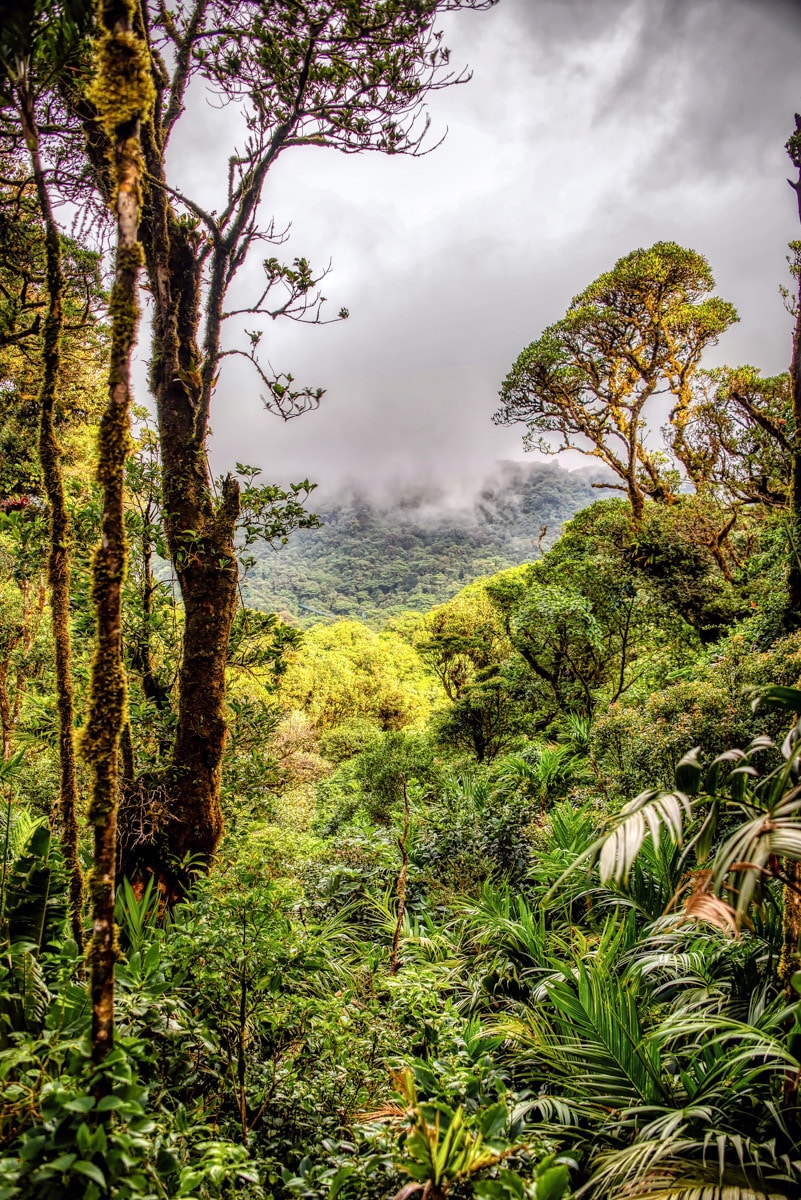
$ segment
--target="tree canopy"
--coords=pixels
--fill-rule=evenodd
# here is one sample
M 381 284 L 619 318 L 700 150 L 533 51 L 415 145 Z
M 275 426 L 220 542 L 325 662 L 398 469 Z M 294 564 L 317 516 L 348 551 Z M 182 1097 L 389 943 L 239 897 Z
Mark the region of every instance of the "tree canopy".
M 675 493 L 678 481 L 667 471 L 663 453 L 653 448 L 648 439 L 647 406 L 660 392 L 670 395 L 672 420 L 681 422 L 690 403 L 692 383 L 703 353 L 738 317 L 732 305 L 711 294 L 715 283 L 705 257 L 671 242 L 660 242 L 627 255 L 573 299 L 564 318 L 550 327 L 521 353 L 501 388 L 501 404 L 493 419 L 500 424 L 526 424 L 526 445 L 552 455 L 571 449 L 601 459 L 623 483 L 616 485 L 627 494 L 635 521 L 642 519 L 645 497 L 663 499 Z

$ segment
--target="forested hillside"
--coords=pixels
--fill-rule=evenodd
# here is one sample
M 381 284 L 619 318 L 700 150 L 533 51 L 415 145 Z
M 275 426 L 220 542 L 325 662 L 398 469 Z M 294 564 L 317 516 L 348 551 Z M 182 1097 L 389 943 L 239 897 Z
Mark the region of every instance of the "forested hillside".
M 366 495 L 335 497 L 318 504 L 316 494 L 309 501 L 321 520 L 319 529 L 299 531 L 286 546 L 257 550 L 242 589 L 247 603 L 266 611 L 286 612 L 307 625 L 319 615 L 352 616 L 369 621 L 406 609 L 423 610 L 449 598 L 465 581 L 531 560 L 556 539 L 564 521 L 599 495 L 591 484 L 608 478 L 602 472 L 585 470 L 566 471 L 553 464 L 499 463 L 495 472 L 477 487 L 471 504 L 454 508 L 441 494 L 420 489 L 378 501 Z
M 324 320 L 320 281 L 306 258 L 279 259 L 287 235 L 260 207 L 274 163 L 287 149 L 417 155 L 427 149 L 425 99 L 455 81 L 438 19 L 492 0 L 202 0 L 169 8 L 132 0 L 21 2 L 1 15 L 0 69 L 0 1200 L 798 1200 L 801 1172 L 801 242 L 792 242 L 784 321 L 790 370 L 772 375 L 728 356 L 737 313 L 702 252 L 667 239 L 605 258 L 603 271 L 537 329 L 499 382 L 495 425 L 520 429 L 524 448 L 586 456 L 587 471 L 504 462 L 461 512 L 429 488 L 380 502 L 352 496 L 312 517 L 313 485 L 272 486 L 246 465 L 214 479 L 207 449 L 232 357 L 248 361 L 270 411 L 286 420 L 316 408 L 322 391 L 273 369 L 260 344 L 275 319 Z M 211 172 L 190 118 L 198 95 L 210 122 L 243 119 L 226 172 Z M 133 403 L 134 351 L 147 304 L 149 407 Z M 801 199 L 801 115 L 784 148 Z M 575 86 L 588 63 L 570 60 Z

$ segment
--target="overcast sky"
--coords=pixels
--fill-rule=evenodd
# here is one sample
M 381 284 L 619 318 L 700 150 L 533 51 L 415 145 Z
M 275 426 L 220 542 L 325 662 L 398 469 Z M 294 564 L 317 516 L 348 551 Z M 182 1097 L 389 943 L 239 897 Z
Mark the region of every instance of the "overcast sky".
M 443 145 L 425 159 L 340 156 L 330 151 L 303 149 L 286 153 L 269 180 L 264 210 L 293 225 L 287 253 L 334 265 L 324 288 L 333 312 L 346 304 L 351 320 L 321 328 L 271 324 L 265 343 L 273 366 L 328 390 L 319 411 L 285 425 L 261 408 L 258 383 L 244 363 L 225 370 L 215 401 L 213 459 L 219 470 L 238 460 L 263 465 L 265 477 L 282 482 L 310 475 L 325 494 L 342 482 L 371 487 L 421 478 L 470 492 L 498 458 L 522 458 L 521 427 L 496 430 L 491 421 L 500 384 L 520 350 L 563 313 L 571 298 L 623 254 L 658 240 L 675 240 L 708 256 L 721 294 L 736 304 L 742 318 L 707 361 L 752 362 L 771 374 L 786 368 L 790 355 L 790 321 L 777 291 L 786 278 L 786 242 L 801 235 L 784 147 L 801 101 L 801 0 L 503 0 L 489 13 L 461 13 L 446 20 L 453 64 L 472 67 L 472 82 L 431 98 L 432 131 L 448 133 Z M 209 109 L 191 131 L 192 142 L 227 153 L 225 124 Z M 177 148 L 188 172 L 210 181 L 210 160 Z

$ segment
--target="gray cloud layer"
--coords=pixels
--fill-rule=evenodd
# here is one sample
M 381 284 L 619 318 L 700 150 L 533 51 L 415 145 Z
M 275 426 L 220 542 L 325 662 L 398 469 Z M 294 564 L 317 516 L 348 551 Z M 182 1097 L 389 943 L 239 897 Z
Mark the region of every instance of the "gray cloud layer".
M 719 360 L 753 361 L 770 371 L 783 369 L 789 357 L 789 323 L 777 293 L 785 274 L 785 243 L 798 234 L 783 145 L 800 102 L 801 10 L 798 3 L 734 0 L 504 0 L 489 14 L 461 14 L 448 20 L 454 62 L 469 61 L 475 73 L 471 84 L 433 97 L 433 126 L 450 128 L 445 144 L 424 160 L 340 157 L 325 151 L 293 151 L 278 165 L 266 199 L 270 211 L 294 224 L 289 252 L 335 263 L 326 288 L 334 309 L 347 303 L 353 314 L 349 322 L 318 329 L 274 325 L 268 332 L 272 364 L 328 389 L 321 411 L 285 426 L 262 412 L 254 378 L 236 366 L 223 377 L 214 422 L 216 464 L 259 461 L 277 479 L 310 475 L 328 486 L 344 480 L 375 487 L 417 477 L 472 491 L 472 481 L 497 459 L 522 456 L 519 433 L 490 425 L 498 386 L 520 349 L 563 311 L 572 296 L 629 249 L 663 238 L 676 239 L 709 255 L 722 294 L 737 304 L 743 320 L 716 351 Z M 231 124 L 218 131 L 218 114 L 206 109 L 191 141 L 225 151 Z M 179 160 L 201 188 L 214 182 L 214 168 L 184 145 Z

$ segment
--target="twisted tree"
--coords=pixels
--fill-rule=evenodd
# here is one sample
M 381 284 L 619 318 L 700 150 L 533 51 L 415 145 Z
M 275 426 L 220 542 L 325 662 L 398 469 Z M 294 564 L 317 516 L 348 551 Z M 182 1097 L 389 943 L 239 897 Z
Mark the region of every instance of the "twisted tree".
M 286 420 L 318 404 L 322 389 L 296 385 L 291 375 L 275 375 L 259 358 L 260 330 L 254 330 L 245 349 L 224 340 L 225 323 L 287 316 L 297 320 L 321 320 L 319 279 L 304 258 L 284 266 L 272 253 L 263 258 L 263 284 L 250 302 L 230 303 L 230 287 L 250 255 L 268 243 L 282 240 L 259 207 L 268 174 L 285 150 L 302 146 L 331 147 L 346 152 L 418 153 L 427 129 L 422 106 L 430 92 L 465 78 L 448 70 L 448 54 L 434 23 L 443 10 L 490 7 L 491 0 L 279 0 L 267 6 L 254 0 L 197 0 L 171 8 L 145 0 L 133 12 L 133 29 L 147 42 L 155 104 L 142 126 L 144 166 L 141 234 L 152 299 L 151 386 L 156 405 L 163 472 L 163 516 L 167 545 L 181 588 L 185 618 L 177 720 L 169 783 L 169 821 L 162 844 L 151 846 L 149 863 L 169 891 L 179 890 L 190 862 L 209 864 L 223 830 L 218 790 L 226 732 L 225 673 L 228 643 L 237 604 L 238 569 L 234 544 L 241 499 L 237 480 L 229 474 L 216 490 L 208 468 L 207 449 L 214 395 L 225 357 L 243 354 L 259 374 L 265 406 Z M 226 190 L 214 211 L 202 206 L 182 190 L 169 167 L 169 149 L 193 80 L 224 102 L 240 106 L 245 128 L 243 145 L 230 155 Z M 64 90 L 68 109 L 84 131 L 94 183 L 107 198 L 113 193 L 108 136 L 91 95 L 79 86 Z M 299 520 L 290 496 L 288 526 Z
M 628 254 L 572 301 L 566 315 L 521 353 L 501 389 L 501 404 L 494 417 L 496 424 L 526 424 L 525 444 L 551 455 L 570 449 L 600 459 L 622 482 L 608 485 L 627 493 L 635 525 L 642 520 L 646 498 L 670 499 L 677 482 L 665 469 L 665 456 L 648 444 L 647 406 L 659 392 L 672 396 L 672 421 L 680 425 L 692 396 L 691 384 L 703 353 L 738 317 L 732 305 L 710 294 L 715 283 L 705 257 L 672 243 L 661 243 Z

